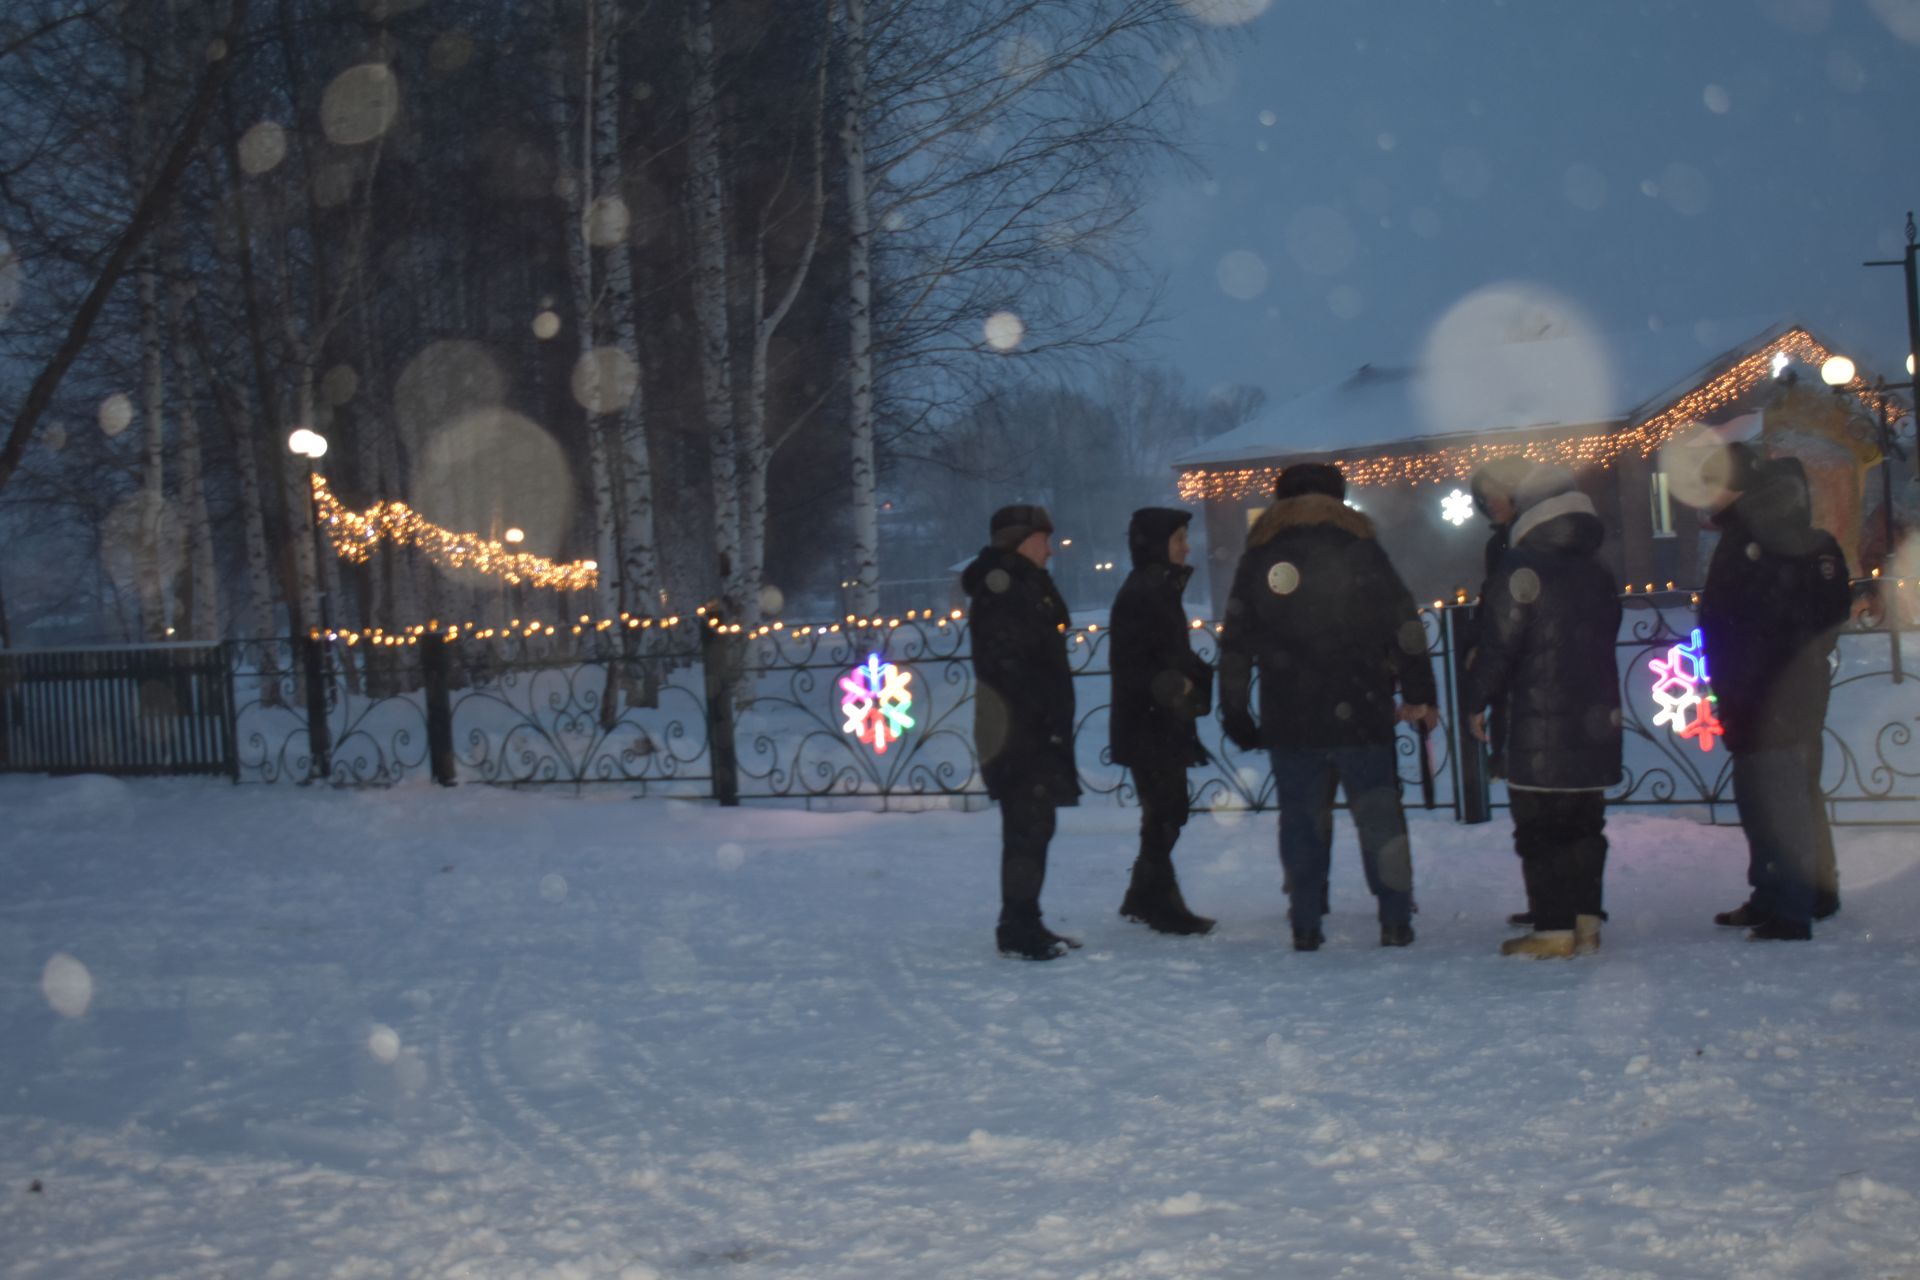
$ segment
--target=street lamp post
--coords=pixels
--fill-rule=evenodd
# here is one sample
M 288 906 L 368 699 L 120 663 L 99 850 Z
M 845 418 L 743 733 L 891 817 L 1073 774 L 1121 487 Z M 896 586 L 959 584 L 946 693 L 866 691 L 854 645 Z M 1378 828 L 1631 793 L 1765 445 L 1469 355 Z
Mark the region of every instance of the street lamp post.
M 1893 559 L 1895 534 L 1892 475 L 1894 460 L 1898 453 L 1887 395 L 1888 390 L 1915 388 L 1915 381 L 1889 384 L 1880 376 L 1876 381 L 1876 418 L 1881 456 L 1883 552 L 1883 562 L 1880 606 L 1887 625 L 1891 642 L 1892 681 L 1899 683 L 1904 679 L 1900 618 L 1901 603 L 1896 588 L 1890 602 L 1887 598 Z M 1834 355 L 1822 364 L 1821 377 L 1837 396 L 1842 396 L 1857 374 L 1853 362 L 1844 356 Z M 1914 357 L 1908 355 L 1908 371 L 1913 373 Z
M 313 539 L 313 584 L 319 617 L 317 634 L 309 637 L 305 646 L 311 766 L 308 780 L 328 777 L 330 773 L 331 734 L 328 719 L 327 679 L 327 640 L 331 625 L 322 569 L 324 551 L 316 489 L 317 462 L 326 453 L 328 445 L 325 437 L 306 428 L 300 428 L 290 433 L 287 443 L 289 451 L 306 459 L 307 484 Z
M 1903 255 L 1900 259 L 1866 261 L 1863 266 L 1897 266 L 1903 269 L 1906 293 L 1909 348 L 1907 367 L 1910 378 L 1915 376 L 1915 353 L 1920 353 L 1920 264 L 1915 257 L 1920 250 L 1914 214 L 1910 209 L 1907 216 L 1905 227 L 1906 242 Z M 1915 449 L 1916 474 L 1920 474 L 1920 448 Z

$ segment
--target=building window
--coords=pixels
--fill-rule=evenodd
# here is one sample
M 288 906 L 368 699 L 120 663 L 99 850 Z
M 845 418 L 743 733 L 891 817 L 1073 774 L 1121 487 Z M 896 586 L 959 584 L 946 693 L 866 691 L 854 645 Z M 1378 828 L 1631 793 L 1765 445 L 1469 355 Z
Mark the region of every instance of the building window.
M 1651 501 L 1652 533 L 1655 538 L 1671 538 L 1675 536 L 1669 475 L 1663 471 L 1656 471 L 1651 478 Z

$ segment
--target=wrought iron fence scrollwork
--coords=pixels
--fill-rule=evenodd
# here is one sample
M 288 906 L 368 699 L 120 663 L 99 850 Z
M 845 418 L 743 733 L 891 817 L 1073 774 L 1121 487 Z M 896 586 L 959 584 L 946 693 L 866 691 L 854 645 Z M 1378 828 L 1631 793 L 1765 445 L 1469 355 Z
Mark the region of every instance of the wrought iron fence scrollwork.
M 647 636 L 589 639 L 511 636 L 461 642 L 454 652 L 456 678 L 451 703 L 458 769 L 469 780 L 495 785 L 622 783 L 698 796 L 711 779 L 707 722 L 695 651 Z
M 965 650 L 964 628 L 947 621 L 914 621 L 889 629 L 884 637 L 868 629 L 770 633 L 747 644 L 736 736 L 745 743 L 738 762 L 743 798 L 984 794 L 972 732 L 973 672 Z M 913 726 L 882 752 L 850 733 L 840 710 L 840 681 L 871 654 L 907 673 Z
M 232 640 L 228 646 L 236 694 L 235 722 L 239 781 L 318 781 L 343 786 L 390 785 L 425 767 L 427 756 L 425 712 L 417 695 L 394 682 L 372 648 L 328 645 L 321 674 L 331 744 L 325 777 L 315 777 L 306 681 L 295 643 L 283 638 Z

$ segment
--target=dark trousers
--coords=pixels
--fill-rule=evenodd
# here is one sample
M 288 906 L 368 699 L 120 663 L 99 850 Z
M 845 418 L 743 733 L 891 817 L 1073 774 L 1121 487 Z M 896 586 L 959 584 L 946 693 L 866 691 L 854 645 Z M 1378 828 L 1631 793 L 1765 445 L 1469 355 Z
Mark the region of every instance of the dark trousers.
M 1141 807 L 1140 858 L 1156 867 L 1170 864 L 1172 851 L 1189 817 L 1187 774 L 1185 767 L 1133 766 L 1131 773 Z
M 1838 908 L 1839 886 L 1835 851 L 1825 798 L 1821 785 L 1824 751 L 1823 739 L 1815 739 L 1809 754 L 1808 782 L 1816 832 L 1814 880 L 1816 899 L 1830 898 L 1833 906 Z
M 1510 789 L 1515 848 L 1521 859 L 1529 906 L 1536 931 L 1573 930 L 1576 915 L 1602 915 L 1603 881 L 1608 844 L 1605 834 L 1605 794 L 1600 791 L 1537 791 Z
M 1767 914 L 1793 923 L 1810 923 L 1823 851 L 1831 859 L 1831 837 L 1818 789 L 1819 743 L 1808 743 L 1736 754 L 1733 759 L 1732 774 L 1736 805 L 1749 848 L 1749 880 L 1755 905 Z
M 1056 830 L 1057 816 L 1053 799 L 1047 795 L 1035 796 L 1017 788 L 1000 801 L 1002 835 L 1001 888 L 1002 897 L 1001 924 L 1040 920 L 1039 898 L 1045 880 L 1048 846 Z
M 1279 845 L 1290 901 L 1289 918 L 1295 929 L 1316 927 L 1325 911 L 1332 839 L 1333 809 L 1337 789 L 1343 787 L 1357 828 L 1367 886 L 1376 897 L 1381 924 L 1410 924 L 1412 900 L 1412 864 L 1391 743 L 1358 747 L 1273 749 L 1271 756 L 1280 810 Z

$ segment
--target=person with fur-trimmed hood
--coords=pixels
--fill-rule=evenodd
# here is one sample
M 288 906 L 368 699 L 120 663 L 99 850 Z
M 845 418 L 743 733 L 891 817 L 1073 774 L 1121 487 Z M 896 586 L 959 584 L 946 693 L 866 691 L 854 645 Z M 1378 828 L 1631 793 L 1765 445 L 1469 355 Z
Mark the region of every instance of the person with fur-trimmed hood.
M 1322 945 L 1335 790 L 1344 786 L 1359 836 L 1367 883 L 1377 900 L 1382 946 L 1411 944 L 1412 863 L 1394 763 L 1395 720 L 1437 725 L 1436 690 L 1423 629 L 1411 595 L 1376 539 L 1371 520 L 1344 502 L 1345 479 L 1336 466 L 1298 463 L 1279 474 L 1274 503 L 1256 524 L 1235 572 L 1221 642 L 1222 725 L 1236 747 L 1269 751 L 1280 809 L 1280 842 L 1295 950 L 1312 951 Z M 1256 723 L 1249 708 L 1251 676 L 1256 664 L 1260 674 L 1260 720 Z
M 1114 763 L 1129 767 L 1141 808 L 1140 847 L 1119 914 L 1162 933 L 1194 935 L 1209 933 L 1216 921 L 1193 913 L 1184 902 L 1172 862 L 1172 851 L 1189 816 L 1187 768 L 1210 761 L 1199 739 L 1195 721 L 1211 711 L 1212 668 L 1190 648 L 1191 633 L 1181 598 L 1193 571 L 1188 564 L 1190 511 L 1170 508 L 1144 508 L 1133 512 L 1127 533 L 1132 569 L 1113 602 L 1109 621 L 1111 654 L 1110 754 Z
M 1850 613 L 1851 593 L 1845 555 L 1831 534 L 1813 526 L 1805 469 L 1792 457 L 1764 461 L 1746 444 L 1733 444 L 1727 453 L 1729 475 L 1713 518 L 1721 533 L 1701 593 L 1700 622 L 1709 663 L 1709 676 L 1732 765 L 1735 800 L 1749 847 L 1749 900 L 1715 917 L 1716 924 L 1747 928 L 1755 940 L 1806 940 L 1813 922 L 1839 910 L 1838 883 L 1819 778 L 1824 724 L 1830 693 L 1829 656 Z
M 1067 650 L 1068 609 L 1045 567 L 1050 558 L 1053 524 L 1044 506 L 1021 504 L 1000 508 L 990 519 L 990 542 L 962 574 L 962 586 L 970 600 L 969 629 L 976 682 L 974 735 L 982 776 L 991 797 L 999 803 L 1002 823 L 1001 911 L 995 937 L 1002 955 L 1033 960 L 1054 960 L 1079 942 L 1051 931 L 1043 924 L 1039 900 L 1045 877 L 1048 847 L 1056 827 L 1056 806 L 1076 804 L 1080 791 L 1074 753 L 1075 697 Z
M 1518 487 L 1508 547 L 1485 590 L 1476 652 L 1468 670 L 1461 701 L 1475 737 L 1488 741 L 1487 706 L 1507 707 L 1496 745 L 1506 755 L 1516 851 L 1521 858 L 1532 932 L 1502 944 L 1502 954 L 1567 958 L 1599 947 L 1605 860 L 1605 791 L 1622 777 L 1622 715 L 1614 646 L 1622 613 L 1615 576 L 1598 557 L 1606 533 L 1592 503 L 1564 468 L 1541 465 Z

